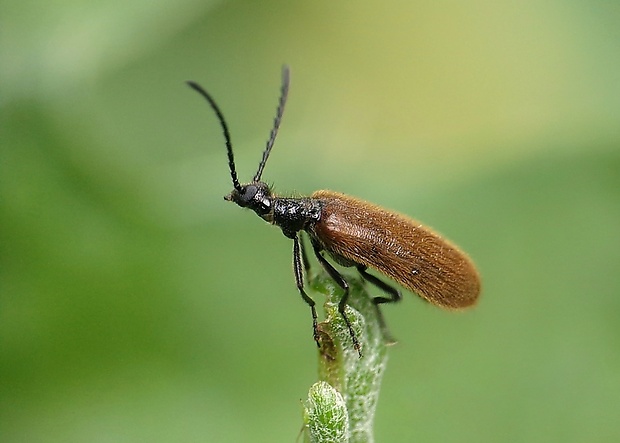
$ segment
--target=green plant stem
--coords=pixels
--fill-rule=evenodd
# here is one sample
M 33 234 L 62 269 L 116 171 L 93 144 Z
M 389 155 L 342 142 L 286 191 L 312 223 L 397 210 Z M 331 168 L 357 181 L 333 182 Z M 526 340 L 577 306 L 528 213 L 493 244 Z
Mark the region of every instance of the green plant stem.
M 320 346 L 319 353 L 319 382 L 311 387 L 304 411 L 305 441 L 313 443 L 374 443 L 373 426 L 382 377 L 386 367 L 387 357 L 385 338 L 386 334 L 377 314 L 377 310 L 360 277 L 353 278 L 347 277 L 350 287 L 349 305 L 346 312 L 361 346 L 362 358 L 354 347 L 347 327 L 337 307 L 342 295 L 342 291 L 324 272 L 310 278 L 310 286 L 327 297 L 325 305 L 326 319 L 319 324 Z M 346 432 L 341 432 L 346 426 Z

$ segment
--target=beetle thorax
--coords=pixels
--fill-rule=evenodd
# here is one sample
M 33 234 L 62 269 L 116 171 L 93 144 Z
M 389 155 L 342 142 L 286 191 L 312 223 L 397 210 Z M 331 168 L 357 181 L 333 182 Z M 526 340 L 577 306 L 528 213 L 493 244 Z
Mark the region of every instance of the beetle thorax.
M 319 201 L 308 197 L 291 198 L 273 197 L 273 223 L 281 228 L 286 237 L 293 238 L 297 232 L 304 229 L 311 224 L 320 220 L 321 212 L 321 206 Z

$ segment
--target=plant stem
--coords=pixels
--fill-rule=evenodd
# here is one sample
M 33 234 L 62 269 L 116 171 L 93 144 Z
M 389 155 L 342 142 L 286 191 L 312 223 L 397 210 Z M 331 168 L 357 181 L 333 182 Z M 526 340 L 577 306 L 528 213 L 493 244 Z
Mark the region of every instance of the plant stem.
M 374 443 L 373 427 L 376 408 L 383 374 L 386 368 L 387 358 L 386 346 L 384 337 L 389 337 L 382 325 L 377 314 L 377 310 L 360 277 L 346 279 L 350 286 L 349 306 L 345 310 L 361 346 L 362 358 L 354 347 L 349 331 L 337 307 L 343 291 L 324 273 L 309 277 L 310 286 L 327 297 L 325 305 L 326 320 L 319 324 L 319 333 L 321 346 L 319 350 L 319 382 L 311 387 L 308 400 L 305 405 L 304 420 L 306 428 L 305 441 L 313 443 Z M 346 432 L 342 433 L 343 423 L 348 424 Z

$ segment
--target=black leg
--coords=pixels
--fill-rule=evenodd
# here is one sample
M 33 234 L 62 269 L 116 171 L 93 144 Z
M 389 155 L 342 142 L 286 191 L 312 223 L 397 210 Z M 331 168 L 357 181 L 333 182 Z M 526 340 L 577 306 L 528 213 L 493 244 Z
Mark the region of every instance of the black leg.
M 389 298 L 381 297 L 376 297 L 372 299 L 376 308 L 380 326 L 383 332 L 384 338 L 390 344 L 396 343 L 396 341 L 390 333 L 381 311 L 378 305 L 384 303 L 394 303 L 400 301 L 402 297 L 398 290 L 373 275 L 368 273 L 365 266 L 358 265 L 357 268 L 361 276 L 366 280 L 385 292 L 390 296 Z
M 301 254 L 302 261 L 306 275 L 307 277 L 310 269 L 310 263 L 307 254 L 305 246 L 305 243 L 303 239 L 303 235 L 300 233 L 299 235 L 298 233 L 300 246 Z
M 313 336 L 316 343 L 320 348 L 318 329 L 316 308 L 314 300 L 307 295 L 304 289 L 302 262 L 302 255 L 300 251 L 299 233 L 292 239 L 294 240 L 293 257 L 293 262 L 296 284 L 299 291 L 304 301 L 310 306 L 313 320 Z
M 318 260 L 330 276 L 344 291 L 344 293 L 338 305 L 338 310 L 345 322 L 349 331 L 354 347 L 358 352 L 360 359 L 362 356 L 361 347 L 349 320 L 345 312 L 349 295 L 349 285 L 339 272 L 321 255 L 317 246 L 313 245 L 315 254 Z
M 388 298 L 382 297 L 377 297 L 373 298 L 374 303 L 377 305 L 384 303 L 392 303 L 400 301 L 402 297 L 399 291 L 395 288 L 386 283 L 373 275 L 369 274 L 366 270 L 366 266 L 357 265 L 357 268 L 362 277 L 366 280 L 373 284 L 380 289 L 387 293 L 392 297 Z

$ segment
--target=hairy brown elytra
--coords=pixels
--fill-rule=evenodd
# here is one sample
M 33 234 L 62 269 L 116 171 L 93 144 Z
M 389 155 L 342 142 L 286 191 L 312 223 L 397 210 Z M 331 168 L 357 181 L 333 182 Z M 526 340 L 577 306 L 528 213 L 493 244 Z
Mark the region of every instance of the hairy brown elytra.
M 400 301 L 401 295 L 396 288 L 367 272 L 367 268 L 374 268 L 431 303 L 444 308 L 453 309 L 465 308 L 474 304 L 480 292 L 480 279 L 472 261 L 454 245 L 420 223 L 408 217 L 347 195 L 327 190 L 316 191 L 309 197 L 288 198 L 274 195 L 268 185 L 260 179 L 277 135 L 288 94 L 290 76 L 289 69 L 285 66 L 282 72 L 281 94 L 273 127 L 254 178 L 250 183 L 240 184 L 237 177 L 231 140 L 227 124 L 220 109 L 210 94 L 194 81 L 187 84 L 204 97 L 216 113 L 224 134 L 233 189 L 224 199 L 242 207 L 249 208 L 266 221 L 280 227 L 284 235 L 293 240 L 293 265 L 297 287 L 303 299 L 311 308 L 315 341 L 320 347 L 317 326 L 317 316 L 314 300 L 307 295 L 304 288 L 303 271 L 310 269 L 300 233 L 304 231 L 308 234 L 315 256 L 327 272 L 344 291 L 338 308 L 347 326 L 354 345 L 361 357 L 360 345 L 345 311 L 349 294 L 349 284 L 336 268 L 322 255 L 324 251 L 338 264 L 347 267 L 356 267 L 362 277 L 385 292 L 387 296 L 373 298 L 382 325 L 383 321 L 378 304 Z

